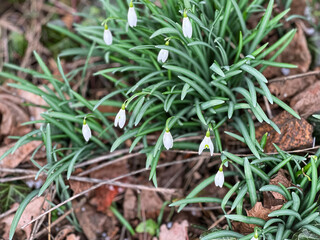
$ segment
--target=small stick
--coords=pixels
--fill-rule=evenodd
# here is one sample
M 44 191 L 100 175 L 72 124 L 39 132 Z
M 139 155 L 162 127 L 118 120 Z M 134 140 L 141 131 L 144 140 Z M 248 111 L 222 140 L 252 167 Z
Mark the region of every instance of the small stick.
M 224 214 L 223 217 L 222 217 L 217 221 L 212 224 L 208 229 L 209 230 L 215 227 L 222 221 L 226 218 Z M 229 210 L 226 215 L 230 214 L 233 210 Z
M 320 70 L 316 71 L 312 71 L 304 73 L 292 75 L 288 76 L 280 77 L 275 78 L 268 81 L 269 83 L 282 81 L 293 80 L 293 79 L 305 77 L 310 76 L 316 75 L 320 74 Z
M 273 117 L 273 116 L 270 105 L 267 98 L 264 96 L 263 97 L 264 101 L 267 112 L 269 118 L 272 119 Z

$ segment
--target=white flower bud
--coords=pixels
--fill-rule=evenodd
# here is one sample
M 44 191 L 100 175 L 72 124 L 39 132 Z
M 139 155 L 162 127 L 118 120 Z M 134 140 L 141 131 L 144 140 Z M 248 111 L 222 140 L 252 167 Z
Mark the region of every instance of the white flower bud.
M 83 120 L 82 133 L 85 140 L 86 141 L 88 142 L 91 137 L 92 136 L 90 127 L 89 126 L 86 122 L 86 119 Z

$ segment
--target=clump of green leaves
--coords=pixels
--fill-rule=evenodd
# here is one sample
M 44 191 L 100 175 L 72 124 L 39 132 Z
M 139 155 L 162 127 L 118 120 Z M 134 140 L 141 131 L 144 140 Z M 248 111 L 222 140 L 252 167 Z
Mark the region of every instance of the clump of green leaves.
M 0 212 L 4 212 L 8 210 L 13 203 L 20 202 L 23 200 L 30 191 L 30 190 L 27 186 L 23 184 L 5 183 L 0 183 Z

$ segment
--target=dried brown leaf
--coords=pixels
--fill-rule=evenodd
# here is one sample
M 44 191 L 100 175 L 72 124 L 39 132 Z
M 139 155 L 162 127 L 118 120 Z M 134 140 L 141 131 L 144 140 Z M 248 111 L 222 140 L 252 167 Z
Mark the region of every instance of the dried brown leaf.
M 75 234 L 71 234 L 67 236 L 66 240 L 80 240 L 81 239 L 80 236 L 76 236 Z
M 141 211 L 144 212 L 145 212 L 146 216 L 147 219 L 151 218 L 155 218 L 154 219 L 159 215 L 161 207 L 162 207 L 163 203 L 163 202 L 157 194 L 156 192 L 152 191 L 148 191 L 142 190 L 141 193 Z
M 74 231 L 74 227 L 72 226 L 67 226 L 65 227 L 61 230 L 60 230 L 54 239 L 55 240 L 64 240 L 68 234 L 72 233 Z
M 76 215 L 80 225 L 83 230 L 84 233 L 88 239 L 97 239 L 97 235 L 101 234 L 103 232 L 104 228 L 104 224 L 105 224 L 107 220 L 107 216 L 104 214 L 99 213 L 94 210 L 90 205 L 87 204 L 80 208 L 80 209 L 76 210 Z
M 36 198 L 29 203 L 23 212 L 17 226 L 16 231 L 20 231 L 22 226 L 29 222 L 47 209 L 49 205 L 45 199 L 46 198 L 41 196 Z M 2 219 L 1 223 L 5 223 L 4 233 L 2 237 L 5 239 L 9 239 L 9 233 L 11 224 L 14 217 L 14 214 L 12 214 Z M 32 224 L 30 224 L 23 229 L 26 235 L 26 239 L 29 239 L 32 229 Z M 40 207 L 43 206 L 43 208 Z
M 159 240 L 188 240 L 188 228 L 189 224 L 187 220 L 185 220 L 180 223 L 176 222 L 173 225 L 169 230 L 165 224 L 161 225 L 160 229 Z
M 291 100 L 290 105 L 294 110 L 298 112 L 301 116 L 306 118 L 312 114 L 316 112 L 320 111 L 320 81 L 317 81 L 312 85 L 302 92 L 297 95 Z
M 274 178 L 270 179 L 270 180 L 269 184 L 279 186 L 279 182 L 287 188 L 291 186 L 292 184 L 290 180 L 287 177 L 285 170 L 281 169 L 280 169 Z M 280 199 L 286 201 L 287 201 L 283 195 L 279 193 L 275 192 L 271 192 L 275 199 Z
M 10 168 L 14 168 L 17 166 L 27 158 L 41 143 L 41 141 L 32 141 L 20 147 L 12 154 L 7 155 L 0 163 L 0 166 L 3 167 Z M 8 150 L 16 144 L 14 143 L 1 147 L 0 148 L 0 156 L 1 156 Z
M 129 220 L 136 218 L 137 214 L 137 198 L 133 190 L 131 189 L 126 189 L 124 196 L 124 201 L 123 205 L 124 213 L 124 217 Z
M 0 136 L 4 137 L 10 135 L 22 136 L 29 132 L 31 130 L 30 126 L 21 126 L 22 123 L 29 121 L 29 117 L 27 113 L 17 104 L 13 101 L 12 101 L 14 97 L 4 94 L 0 94 L 0 113 L 1 117 Z

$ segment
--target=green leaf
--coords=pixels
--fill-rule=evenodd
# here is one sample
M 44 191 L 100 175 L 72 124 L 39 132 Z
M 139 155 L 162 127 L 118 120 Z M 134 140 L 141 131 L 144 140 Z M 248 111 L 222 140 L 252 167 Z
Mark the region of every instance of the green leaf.
M 212 70 L 220 76 L 223 77 L 225 77 L 225 74 L 224 73 L 218 65 L 214 62 L 210 67 L 211 71 Z
M 258 225 L 261 226 L 265 226 L 263 225 L 267 222 L 265 220 L 255 217 L 249 217 L 241 215 L 225 215 L 225 217 L 234 221 L 237 221 L 245 223 Z
M 284 209 L 279 209 L 281 210 L 276 210 L 272 212 L 268 215 L 268 217 L 272 217 L 287 216 L 293 216 L 299 220 L 301 221 L 301 217 L 300 214 L 295 211 L 288 209 L 282 210 Z
M 134 230 L 130 224 L 121 214 L 115 207 L 111 206 L 110 205 L 110 209 L 116 217 L 120 221 L 122 225 L 126 227 L 127 229 L 131 234 L 131 235 L 135 235 L 135 231 Z
M 158 226 L 156 222 L 152 219 L 149 219 L 145 221 L 140 223 L 136 228 L 136 232 L 139 233 L 146 233 L 144 232 L 151 234 L 149 235 L 153 236 L 155 235 L 158 228 Z
M 251 170 L 250 164 L 247 158 L 245 158 L 244 161 L 244 166 L 246 181 L 248 189 L 251 205 L 252 207 L 256 204 L 257 200 L 256 190 L 255 183 Z
M 219 198 L 207 197 L 197 197 L 193 198 L 188 198 L 180 200 L 177 201 L 170 204 L 169 207 L 178 206 L 187 204 L 192 203 L 207 203 L 205 202 L 214 203 L 220 203 L 223 201 Z
M 11 223 L 11 225 L 9 235 L 9 240 L 12 240 L 17 226 L 20 219 L 23 213 L 23 212 L 29 203 L 39 192 L 39 190 L 34 190 L 22 201 L 17 210 Z

